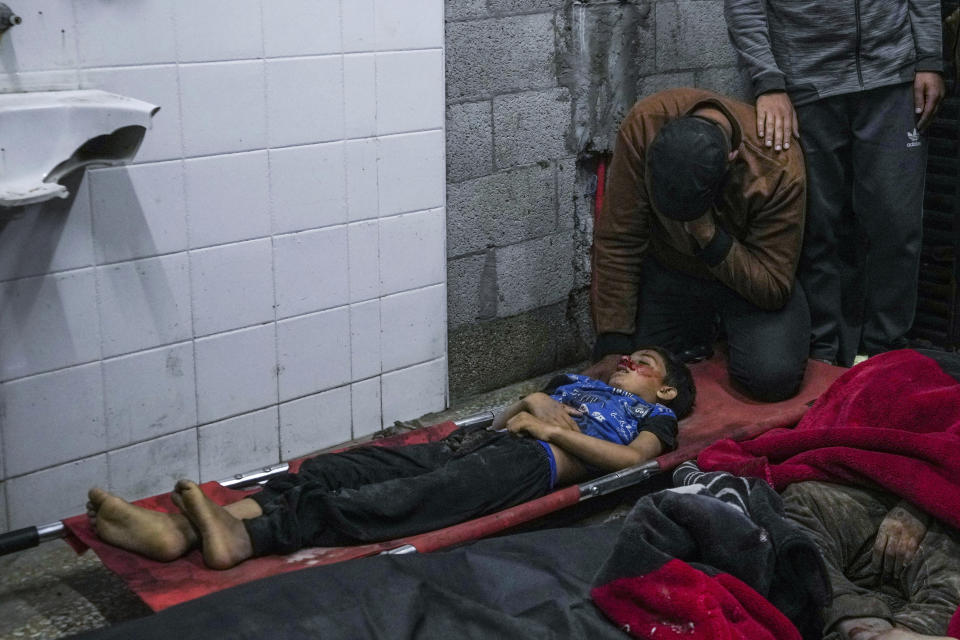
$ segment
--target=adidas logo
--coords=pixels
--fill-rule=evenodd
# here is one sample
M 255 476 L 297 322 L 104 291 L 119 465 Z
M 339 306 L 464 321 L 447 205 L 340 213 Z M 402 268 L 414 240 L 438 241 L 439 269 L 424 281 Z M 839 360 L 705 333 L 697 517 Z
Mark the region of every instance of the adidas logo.
M 918 147 L 922 144 L 920 140 L 920 134 L 916 128 L 911 131 L 907 132 L 908 141 L 906 145 L 907 148 Z

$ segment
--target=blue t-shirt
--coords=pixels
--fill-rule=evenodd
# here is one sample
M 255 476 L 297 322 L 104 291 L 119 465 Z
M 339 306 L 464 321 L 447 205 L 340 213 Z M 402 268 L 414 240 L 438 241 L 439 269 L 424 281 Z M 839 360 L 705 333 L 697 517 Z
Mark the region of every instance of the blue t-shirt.
M 636 395 L 591 378 L 575 374 L 563 374 L 552 379 L 544 391 L 558 402 L 580 410 L 582 415 L 572 417 L 583 433 L 600 439 L 628 446 L 640 431 L 649 431 L 658 437 L 666 452 L 675 449 L 678 429 L 676 416 L 671 409 L 658 403 L 650 403 Z M 542 443 L 549 454 L 551 467 L 551 488 L 556 479 L 556 470 L 552 452 L 546 443 Z

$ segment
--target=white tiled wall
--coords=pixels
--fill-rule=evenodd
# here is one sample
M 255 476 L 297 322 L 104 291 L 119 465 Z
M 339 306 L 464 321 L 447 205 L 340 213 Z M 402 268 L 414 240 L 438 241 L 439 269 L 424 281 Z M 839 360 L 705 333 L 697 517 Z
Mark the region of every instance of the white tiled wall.
M 0 39 L 0 88 L 2 92 L 98 88 L 139 98 L 162 106 L 133 165 L 93 170 L 66 179 L 73 197 L 0 215 L 0 531 L 54 520 L 83 511 L 85 487 L 97 484 L 134 498 L 166 490 L 181 476 L 214 479 L 316 450 L 443 407 L 446 401 L 444 65 L 443 0 L 6 0 L 24 21 Z

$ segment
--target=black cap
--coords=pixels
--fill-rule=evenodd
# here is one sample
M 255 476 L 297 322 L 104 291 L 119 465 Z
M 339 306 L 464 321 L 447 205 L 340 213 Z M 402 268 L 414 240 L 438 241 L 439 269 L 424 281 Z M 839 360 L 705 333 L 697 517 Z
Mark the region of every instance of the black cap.
M 697 116 L 685 116 L 669 122 L 660 129 L 647 151 L 647 173 L 651 200 L 657 211 L 667 217 L 682 221 L 694 220 L 704 214 L 714 202 L 720 190 L 728 165 L 729 144 L 726 136 L 719 124 Z

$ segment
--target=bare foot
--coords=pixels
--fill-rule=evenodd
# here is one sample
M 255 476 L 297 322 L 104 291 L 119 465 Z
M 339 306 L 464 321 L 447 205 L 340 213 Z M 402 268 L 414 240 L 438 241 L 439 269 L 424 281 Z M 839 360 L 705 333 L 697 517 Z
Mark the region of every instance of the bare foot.
M 151 559 L 162 561 L 170 561 L 180 557 L 196 545 L 198 540 L 197 535 L 187 518 L 180 514 L 170 514 L 146 509 L 132 504 L 100 488 L 91 488 L 88 493 L 87 513 L 98 536 L 103 540 L 118 547 L 141 554 Z
M 196 484 L 187 480 L 180 480 L 175 487 L 176 502 L 186 516 L 200 532 L 202 553 L 206 566 L 215 569 L 228 569 L 252 557 L 252 544 L 241 519 L 236 518 L 228 511 L 208 498 Z

